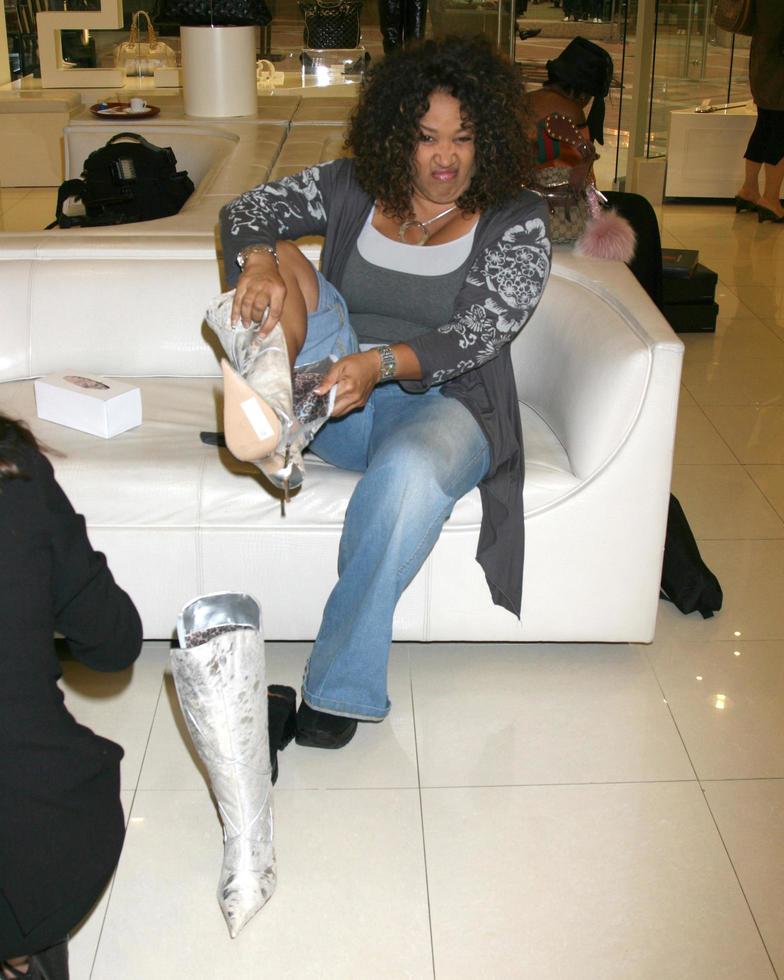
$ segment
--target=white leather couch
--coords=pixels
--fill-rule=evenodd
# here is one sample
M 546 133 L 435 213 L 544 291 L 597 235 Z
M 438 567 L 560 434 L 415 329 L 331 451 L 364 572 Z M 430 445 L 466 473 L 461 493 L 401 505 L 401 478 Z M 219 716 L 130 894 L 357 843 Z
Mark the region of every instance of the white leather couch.
M 116 576 L 140 608 L 147 638 L 169 637 L 182 604 L 200 592 L 247 589 L 261 600 L 267 637 L 285 639 L 313 638 L 334 579 L 341 522 L 356 476 L 310 458 L 304 486 L 281 519 L 279 500 L 255 470 L 200 442 L 199 432 L 220 428 L 218 362 L 212 338 L 201 318 L 208 301 L 222 286 L 213 244 L 204 236 L 81 236 L 5 235 L 0 250 L 0 411 L 31 421 L 35 433 L 49 449 L 58 478 L 78 510 L 85 514 L 92 543 L 106 553 Z M 474 491 L 459 502 L 430 558 L 400 601 L 394 635 L 399 640 L 519 640 L 648 641 L 653 638 L 667 508 L 682 346 L 623 265 L 558 254 L 542 305 L 513 348 L 526 448 L 526 557 L 522 621 L 492 605 L 475 554 L 480 516 L 479 493 Z M 135 379 L 143 392 L 143 426 L 107 441 L 36 419 L 32 378 L 67 368 Z

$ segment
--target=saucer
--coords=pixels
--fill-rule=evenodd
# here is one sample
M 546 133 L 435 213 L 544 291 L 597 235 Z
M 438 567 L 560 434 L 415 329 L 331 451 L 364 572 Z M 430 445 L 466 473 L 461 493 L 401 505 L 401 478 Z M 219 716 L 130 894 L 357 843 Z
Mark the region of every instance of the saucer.
M 106 103 L 98 103 L 90 107 L 91 113 L 98 118 L 109 119 L 135 119 L 150 118 L 159 114 L 161 108 L 151 105 L 147 105 L 143 110 L 133 110 L 128 102 L 108 102 Z

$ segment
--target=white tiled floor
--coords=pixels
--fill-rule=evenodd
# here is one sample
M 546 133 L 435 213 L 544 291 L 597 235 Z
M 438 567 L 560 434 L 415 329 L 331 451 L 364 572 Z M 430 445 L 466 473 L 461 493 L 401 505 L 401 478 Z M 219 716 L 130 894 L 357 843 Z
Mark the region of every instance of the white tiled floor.
M 332 754 L 291 746 L 283 753 L 276 799 L 277 895 L 236 940 L 229 939 L 215 899 L 221 848 L 220 827 L 201 776 L 183 737 L 163 644 L 148 644 L 138 665 L 121 677 L 93 675 L 69 663 L 65 679 L 68 702 L 81 720 L 124 744 L 123 798 L 130 819 L 125 849 L 111 889 L 71 942 L 73 980 L 128 980 L 145 975 L 215 980 L 401 978 L 452 980 L 753 980 L 784 975 L 784 230 L 721 206 L 664 206 L 662 221 L 666 242 L 700 249 L 703 261 L 720 272 L 720 320 L 716 335 L 682 335 L 687 347 L 673 486 L 695 528 L 703 555 L 725 587 L 725 610 L 706 622 L 662 604 L 653 645 L 395 645 L 391 666 L 392 716 L 382 726 L 363 726 L 347 749 Z M 0 227 L 40 227 L 53 193 L 1 191 Z M 268 643 L 269 679 L 298 685 L 307 645 Z

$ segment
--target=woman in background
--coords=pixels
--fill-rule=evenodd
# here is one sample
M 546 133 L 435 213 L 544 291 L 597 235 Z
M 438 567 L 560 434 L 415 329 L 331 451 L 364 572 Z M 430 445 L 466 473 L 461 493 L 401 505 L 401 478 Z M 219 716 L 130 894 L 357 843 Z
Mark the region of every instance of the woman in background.
M 535 143 L 538 171 L 561 167 L 574 172 L 579 181 L 595 182 L 593 167 L 597 158 L 595 144 L 604 145 L 605 100 L 609 93 L 613 75 L 613 62 L 609 52 L 579 35 L 567 45 L 558 57 L 547 62 L 548 81 L 539 89 L 530 93 L 533 127 L 530 134 Z M 629 223 L 636 236 L 632 255 L 626 263 L 656 305 L 661 306 L 662 276 L 661 245 L 657 218 L 651 204 L 641 195 L 625 192 L 601 191 L 609 204 Z M 550 138 L 548 132 L 548 120 L 555 115 L 569 122 L 577 131 L 578 143 Z
M 117 865 L 123 841 L 125 823 L 119 795 L 120 746 L 79 725 L 68 712 L 56 680 L 62 675 L 54 641 L 55 631 L 64 636 L 73 657 L 98 671 L 115 671 L 129 666 L 141 652 L 141 623 L 131 600 L 115 583 L 103 556 L 93 550 L 86 535 L 84 519 L 75 513 L 28 429 L 0 414 L 0 796 L 0 978 L 28 977 L 37 980 L 65 980 L 68 976 L 67 934 L 90 910 Z
M 745 154 L 745 180 L 735 199 L 736 212 L 746 211 L 757 212 L 759 222 L 784 223 L 784 212 L 780 199 L 782 183 L 784 179 L 784 3 L 780 0 L 756 0 L 754 28 L 751 43 L 749 67 L 751 92 L 757 108 L 757 121 Z M 759 178 L 764 167 L 764 190 L 760 195 Z

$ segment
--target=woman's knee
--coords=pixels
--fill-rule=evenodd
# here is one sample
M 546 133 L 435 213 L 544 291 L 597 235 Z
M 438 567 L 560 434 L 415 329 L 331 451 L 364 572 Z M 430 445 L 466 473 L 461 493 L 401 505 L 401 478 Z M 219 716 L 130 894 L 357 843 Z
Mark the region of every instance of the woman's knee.
M 315 271 L 311 263 L 294 243 L 282 240 L 277 243 L 276 248 L 281 275 L 288 284 L 295 282 L 302 294 L 308 313 L 317 309 L 319 296 L 318 283 Z
M 403 513 L 410 510 L 416 511 L 444 505 L 454 497 L 463 494 L 461 475 L 467 461 L 454 458 L 446 458 L 431 446 L 413 440 L 407 444 L 401 441 L 394 441 L 384 448 L 380 460 L 374 461 L 373 468 L 379 471 L 379 483 L 391 507 Z

